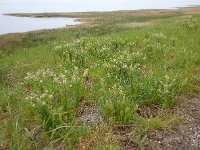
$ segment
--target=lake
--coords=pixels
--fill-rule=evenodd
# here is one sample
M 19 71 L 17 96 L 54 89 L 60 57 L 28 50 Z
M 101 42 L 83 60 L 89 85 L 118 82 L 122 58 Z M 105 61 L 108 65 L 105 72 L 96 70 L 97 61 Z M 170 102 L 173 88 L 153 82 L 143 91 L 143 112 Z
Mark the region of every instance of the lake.
M 22 17 L 18 17 L 10 16 L 0 15 L 0 34 L 12 33 L 21 32 L 31 31 L 35 30 L 44 29 L 50 29 L 63 27 L 67 25 L 74 25 L 80 23 L 75 20 L 77 19 L 72 18 L 60 18 L 62 17 L 56 18 L 53 17 L 49 18 L 36 18 Z
M 130 0 L 72 0 L 74 1 L 68 0 L 43 0 L 42 2 L 38 2 L 34 0 L 0 0 L 0 34 L 3 34 L 17 32 L 23 32 L 41 29 L 46 29 L 57 28 L 62 27 L 68 25 L 74 25 L 78 23 L 74 18 L 36 18 L 20 17 L 6 16 L 1 14 L 10 13 L 30 13 L 53 12 L 72 12 L 93 11 L 103 11 L 126 10 L 150 9 L 169 9 L 181 7 L 200 5 L 200 0 L 164 0 L 166 1 L 160 0 L 142 0 L 138 1 Z

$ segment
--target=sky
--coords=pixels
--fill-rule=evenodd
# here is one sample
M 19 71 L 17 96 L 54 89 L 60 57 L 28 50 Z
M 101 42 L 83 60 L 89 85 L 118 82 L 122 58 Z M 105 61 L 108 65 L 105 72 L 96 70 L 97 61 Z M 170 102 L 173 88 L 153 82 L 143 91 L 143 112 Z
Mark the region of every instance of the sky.
M 7 3 L 16 4 L 34 4 L 43 3 L 50 4 L 54 3 L 59 4 L 57 3 L 72 4 L 146 4 L 144 3 L 148 4 L 155 3 L 153 4 L 160 3 L 173 3 L 177 4 L 192 3 L 200 2 L 200 0 L 1 0 L 0 4 L 1 3 Z
M 0 13 L 15 12 L 62 12 L 83 11 L 107 11 L 114 10 L 135 9 L 156 9 L 163 8 L 180 7 L 189 5 L 193 5 L 195 4 L 200 5 L 200 0 L 0 0 Z

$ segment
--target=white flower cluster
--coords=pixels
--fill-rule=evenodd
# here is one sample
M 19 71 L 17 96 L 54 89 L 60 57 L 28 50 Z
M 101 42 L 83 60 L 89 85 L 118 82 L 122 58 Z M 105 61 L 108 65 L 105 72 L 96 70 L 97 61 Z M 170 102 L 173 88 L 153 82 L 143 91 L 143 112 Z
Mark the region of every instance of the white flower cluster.
M 170 79 L 168 75 L 165 75 L 164 79 L 160 81 L 160 86 L 158 90 L 158 91 L 163 94 L 169 94 L 171 92 L 172 86 L 173 86 L 175 81 L 177 80 L 173 79 Z
M 56 51 L 60 51 L 58 50 L 62 49 L 62 45 L 58 45 L 54 47 L 53 50 Z
M 126 52 L 122 52 L 124 53 L 121 53 L 117 56 L 113 58 L 110 58 L 110 62 L 104 63 L 103 66 L 110 69 L 112 68 L 115 69 L 121 69 L 119 68 L 127 69 L 131 66 L 132 62 L 140 59 L 144 60 L 145 59 L 145 55 L 144 57 L 142 52 L 134 52 L 130 53 Z
M 65 42 L 62 42 L 64 43 L 54 46 L 53 49 L 54 51 L 58 51 L 64 49 L 65 49 L 71 44 L 69 44 Z
M 31 93 L 24 99 L 27 101 L 31 101 L 33 104 L 33 108 L 36 104 L 40 104 L 44 105 L 49 101 L 53 99 L 53 94 L 49 93 L 49 91 L 47 90 L 45 90 L 44 93 L 41 94 Z
M 158 39 L 166 39 L 167 37 L 165 34 L 161 33 L 153 33 L 152 37 L 154 37 Z
M 56 83 L 61 84 L 65 84 L 67 83 L 67 79 L 64 73 L 56 74 L 52 71 L 49 69 L 41 69 L 43 70 L 39 70 L 35 73 L 32 73 L 28 72 L 26 77 L 25 78 L 26 81 L 33 80 L 33 81 L 37 81 L 41 83 L 43 83 L 45 79 L 49 78 L 53 79 L 53 82 Z
M 55 83 L 62 84 L 66 84 L 67 83 L 67 79 L 65 75 L 66 74 L 61 73 L 57 76 L 54 76 L 53 81 Z
M 42 78 L 46 78 L 48 76 L 53 76 L 51 77 L 55 76 L 57 76 L 53 73 L 54 72 L 49 69 L 41 69 L 43 70 L 39 70 L 35 73 L 32 73 L 28 72 L 26 77 L 23 79 L 28 80 L 40 80 Z
M 80 81 L 79 70 L 79 68 L 78 67 L 74 67 L 72 75 L 72 81 L 74 82 L 76 82 Z

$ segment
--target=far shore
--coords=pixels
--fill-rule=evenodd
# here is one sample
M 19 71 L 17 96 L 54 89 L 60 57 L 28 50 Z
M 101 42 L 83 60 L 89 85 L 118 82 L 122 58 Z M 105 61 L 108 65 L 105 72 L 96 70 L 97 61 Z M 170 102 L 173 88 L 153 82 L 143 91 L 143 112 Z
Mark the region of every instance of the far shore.
M 2 14 L 5 15 L 20 17 L 32 17 L 36 18 L 43 17 L 62 17 L 75 18 L 79 17 L 83 18 L 87 18 L 89 16 L 97 14 L 120 13 L 125 13 L 130 12 L 128 13 L 133 13 L 137 16 L 143 16 L 143 15 L 147 16 L 158 15 L 162 15 L 162 13 L 166 13 L 170 15 L 171 14 L 175 14 L 180 13 L 185 15 L 186 14 L 199 14 L 198 9 L 199 11 L 200 6 L 190 6 L 186 7 L 180 7 L 169 9 L 147 9 L 129 10 L 125 10 L 107 11 L 98 11 L 80 12 L 52 12 L 34 13 L 12 13 Z
M 2 14 L 5 15 L 20 17 L 27 17 L 38 18 L 57 17 L 76 18 L 77 22 L 78 21 L 82 23 L 75 25 L 67 25 L 63 27 L 55 29 L 44 29 L 31 31 L 19 33 L 11 33 L 0 35 L 0 37 L 3 37 L 16 35 L 21 34 L 19 35 L 30 33 L 38 33 L 52 31 L 58 30 L 62 30 L 67 28 L 88 27 L 98 26 L 99 23 L 101 23 L 101 19 L 107 17 L 107 18 L 118 15 L 121 17 L 124 15 L 128 15 L 131 17 L 153 17 L 151 16 L 160 17 L 170 16 L 174 17 L 179 16 L 200 15 L 200 6 L 190 6 L 192 7 L 187 7 L 172 9 L 151 9 L 131 10 L 126 10 L 110 11 L 82 12 L 55 12 L 35 13 L 16 13 Z

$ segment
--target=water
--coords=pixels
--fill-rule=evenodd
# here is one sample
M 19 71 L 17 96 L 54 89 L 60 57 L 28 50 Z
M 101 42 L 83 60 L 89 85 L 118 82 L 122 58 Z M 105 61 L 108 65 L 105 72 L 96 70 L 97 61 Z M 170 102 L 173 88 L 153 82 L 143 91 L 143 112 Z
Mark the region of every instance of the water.
M 50 29 L 63 27 L 67 25 L 74 25 L 78 23 L 75 19 L 71 18 L 37 18 L 21 17 L 17 17 L 0 15 L 0 34 L 12 33 L 19 32 L 23 32 L 35 30 L 44 29 Z
M 40 29 L 46 29 L 62 27 L 68 25 L 73 25 L 78 23 L 74 19 L 70 18 L 35 18 L 19 17 L 5 16 L 1 14 L 10 13 L 35 13 L 40 12 L 38 13 L 45 12 L 71 12 L 92 11 L 102 11 L 125 10 L 149 9 L 167 9 L 179 7 L 184 7 L 194 5 L 200 5 L 200 0 L 164 0 L 166 1 L 160 0 L 139 0 L 141 1 L 135 0 L 72 0 L 74 1 L 68 0 L 42 0 L 40 3 L 35 0 L 0 0 L 0 29 L 0 34 L 15 32 L 23 32 Z

